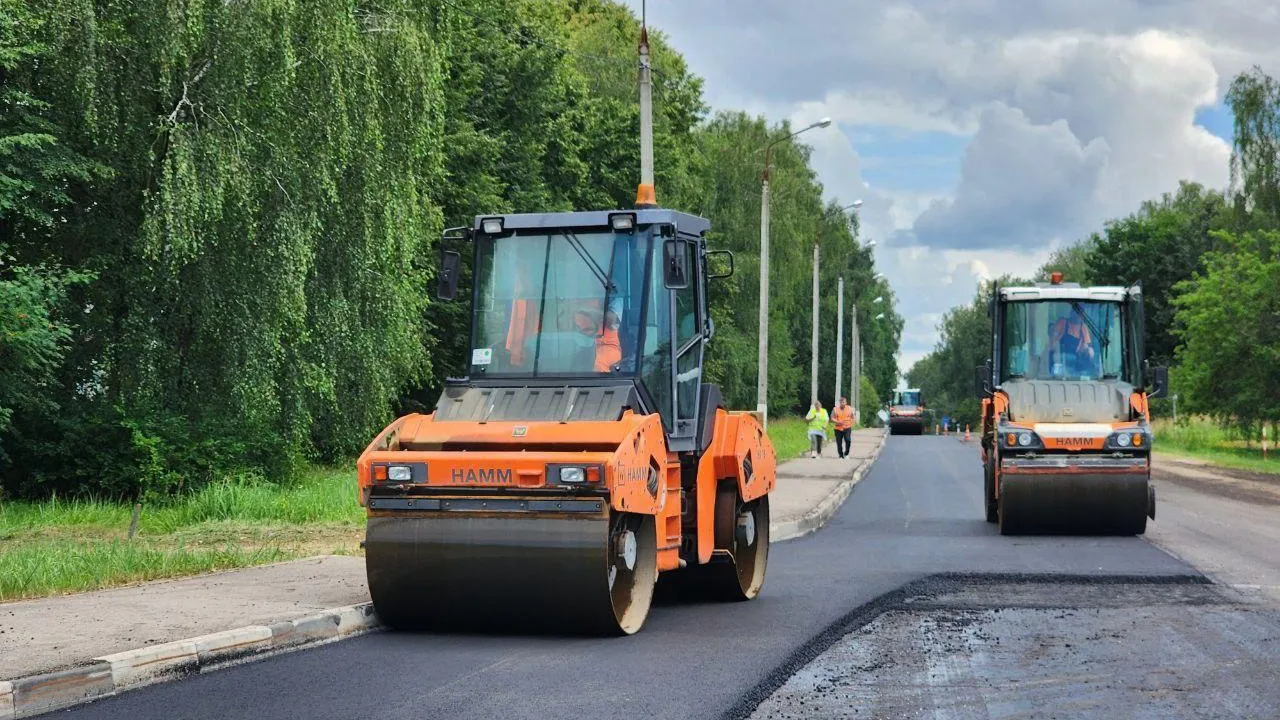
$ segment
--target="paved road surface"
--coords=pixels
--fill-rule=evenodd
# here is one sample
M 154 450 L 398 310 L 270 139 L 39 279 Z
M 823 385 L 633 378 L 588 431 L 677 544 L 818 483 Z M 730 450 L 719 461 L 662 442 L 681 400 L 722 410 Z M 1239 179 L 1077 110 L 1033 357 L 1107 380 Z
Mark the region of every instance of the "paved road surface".
M 1148 537 L 1152 542 L 1194 565 L 1216 582 L 1231 585 L 1246 593 L 1254 593 L 1280 601 L 1280 480 L 1246 480 L 1180 463 L 1157 463 L 1155 475 L 1158 497 L 1157 522 L 1150 526 Z
M 807 537 L 774 546 L 765 591 L 755 602 L 731 605 L 670 602 L 655 608 L 644 631 L 635 637 L 614 639 L 519 638 L 381 633 L 128 693 L 65 714 L 73 717 L 134 719 L 199 717 L 310 718 L 493 718 L 600 717 L 703 718 L 746 715 L 820 651 L 880 614 L 876 607 L 902 602 L 901 587 L 935 573 L 989 573 L 1056 574 L 1071 580 L 1125 575 L 1134 584 L 1146 579 L 1198 577 L 1193 568 L 1140 538 L 1003 538 L 980 517 L 981 476 L 975 450 L 948 437 L 892 437 L 876 465 L 827 527 Z M 999 589 L 1007 578 L 978 578 L 969 581 Z

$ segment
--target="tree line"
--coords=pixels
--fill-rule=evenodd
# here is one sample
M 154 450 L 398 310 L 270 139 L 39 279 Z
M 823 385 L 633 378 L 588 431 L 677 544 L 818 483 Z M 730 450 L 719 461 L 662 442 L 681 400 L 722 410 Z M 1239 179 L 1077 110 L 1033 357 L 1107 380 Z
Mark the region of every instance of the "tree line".
M 1053 270 L 1083 285 L 1128 285 L 1141 280 L 1144 293 L 1147 353 L 1153 364 L 1170 365 L 1170 395 L 1177 393 L 1180 411 L 1207 415 L 1254 438 L 1265 426 L 1280 423 L 1280 83 L 1257 67 L 1236 77 L 1225 98 L 1235 118 L 1230 187 L 1220 191 L 1183 180 L 1176 191 L 1143 203 L 1135 213 L 1106 223 L 1104 229 L 1052 255 L 1033 278 L 1000 278 L 1000 285 L 1047 280 Z M 970 304 L 951 309 L 942 319 L 938 346 L 908 372 L 909 381 L 924 388 L 935 408 L 952 412 L 963 423 L 977 424 L 978 404 L 973 392 L 973 369 L 990 356 L 991 330 L 986 308 L 992 284 L 983 284 Z M 1152 401 L 1155 414 L 1169 414 L 1169 399 Z
M 51 0 L 35 11 L 26 0 L 0 0 L 0 492 L 13 496 L 89 493 L 121 497 L 168 495 L 235 472 L 286 480 L 309 462 L 347 462 L 397 413 L 431 408 L 444 379 L 465 369 L 468 304 L 432 301 L 438 232 L 480 214 L 631 207 L 639 163 L 635 51 L 640 25 L 628 9 L 610 0 L 278 0 L 99 3 Z M 655 148 L 658 201 L 712 219 L 711 245 L 736 252 L 737 273 L 709 290 L 717 329 L 707 370 L 733 407 L 754 408 L 762 147 L 791 129 L 738 111 L 709 112 L 699 79 L 660 33 L 650 33 L 655 87 Z M 825 203 L 806 146 L 792 142 L 774 147 L 771 237 L 770 404 L 774 409 L 807 407 L 812 242 L 821 243 L 823 301 L 822 394 L 834 392 L 835 281 L 841 274 L 860 313 L 866 375 L 882 397 L 893 387 L 901 323 L 869 252 L 857 242 L 857 221 Z M 885 294 L 884 319 L 865 312 Z

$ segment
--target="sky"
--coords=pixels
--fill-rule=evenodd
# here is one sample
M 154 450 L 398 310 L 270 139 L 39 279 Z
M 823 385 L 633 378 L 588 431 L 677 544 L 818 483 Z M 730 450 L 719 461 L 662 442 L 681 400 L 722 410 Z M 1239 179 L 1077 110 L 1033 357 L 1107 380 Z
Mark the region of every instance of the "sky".
M 844 0 L 646 0 L 648 25 L 664 33 L 703 81 L 710 109 L 741 109 L 801 128 L 825 116 L 834 123 L 796 137 L 813 149 L 812 163 L 829 199 L 865 201 L 859 212 L 865 239 L 875 239 L 876 262 L 891 284 L 898 312 L 906 319 L 899 362 L 902 373 L 935 347 L 942 313 L 971 299 L 981 281 L 1007 273 L 1030 276 L 1057 247 L 1067 246 L 1189 179 L 1217 189 L 1228 185 L 1233 116 L 1222 100 L 1233 77 L 1257 64 L 1273 76 L 1280 72 L 1280 3 L 1270 0 L 917 0 L 902 2 Z M 624 0 L 639 16 L 642 0 Z

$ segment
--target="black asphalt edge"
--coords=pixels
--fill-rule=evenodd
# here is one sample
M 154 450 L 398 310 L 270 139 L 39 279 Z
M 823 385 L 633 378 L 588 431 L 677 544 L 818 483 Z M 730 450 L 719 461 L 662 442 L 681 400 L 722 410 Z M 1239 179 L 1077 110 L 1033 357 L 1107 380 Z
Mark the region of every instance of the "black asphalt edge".
M 796 673 L 849 634 L 863 628 L 885 613 L 896 610 L 915 611 L 930 608 L 906 604 L 906 600 L 920 595 L 940 593 L 956 589 L 964 583 L 983 582 L 1021 583 L 1028 584 L 1073 583 L 1100 585 L 1122 585 L 1126 584 L 1169 585 L 1176 584 L 1213 585 L 1212 580 L 1199 574 L 1161 575 L 1109 575 L 1097 576 L 1078 574 L 1027 573 L 939 573 L 913 580 L 854 609 L 829 625 L 794 651 L 721 716 L 721 720 L 745 720 Z
M 361 603 L 318 613 L 268 626 L 254 625 L 183 640 L 158 644 L 92 659 L 73 668 L 0 682 L 0 720 L 32 717 L 88 703 L 134 689 L 357 636 L 382 629 L 371 603 Z

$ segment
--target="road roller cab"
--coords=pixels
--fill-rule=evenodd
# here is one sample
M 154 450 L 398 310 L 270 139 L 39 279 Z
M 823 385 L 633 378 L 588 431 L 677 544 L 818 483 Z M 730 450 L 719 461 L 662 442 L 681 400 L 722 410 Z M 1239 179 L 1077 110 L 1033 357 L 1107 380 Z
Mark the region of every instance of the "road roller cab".
M 732 255 L 707 249 L 708 220 L 666 209 L 642 207 L 633 210 L 479 216 L 472 226 L 445 231 L 438 297 L 455 298 L 463 249 L 469 245 L 473 261 L 471 341 L 467 376 L 448 381 L 433 413 L 402 416 L 381 432 L 357 462 L 360 501 L 368 510 L 366 554 L 371 597 L 382 620 L 396 627 L 510 627 L 517 630 L 634 633 L 644 624 L 658 573 L 680 571 L 681 578 L 727 598 L 753 599 L 763 584 L 769 539 L 768 495 L 777 477 L 773 446 L 752 414 L 726 411 L 717 386 L 703 382 L 703 356 L 715 329 L 706 302 L 707 282 L 732 273 Z
M 1142 534 L 1148 517 L 1155 518 L 1155 496 L 1150 481 L 1151 426 L 1148 399 L 1164 396 L 1167 386 L 1167 370 L 1149 367 L 1144 356 L 1142 287 L 1081 287 L 1054 273 L 1050 282 L 1020 287 L 995 287 L 989 306 L 993 334 L 992 359 L 977 370 L 976 390 L 982 402 L 981 450 L 987 522 L 998 522 L 1002 533 Z
M 923 434 L 925 425 L 925 409 L 921 390 L 917 388 L 909 388 L 904 390 L 895 391 L 888 409 L 890 434 Z

